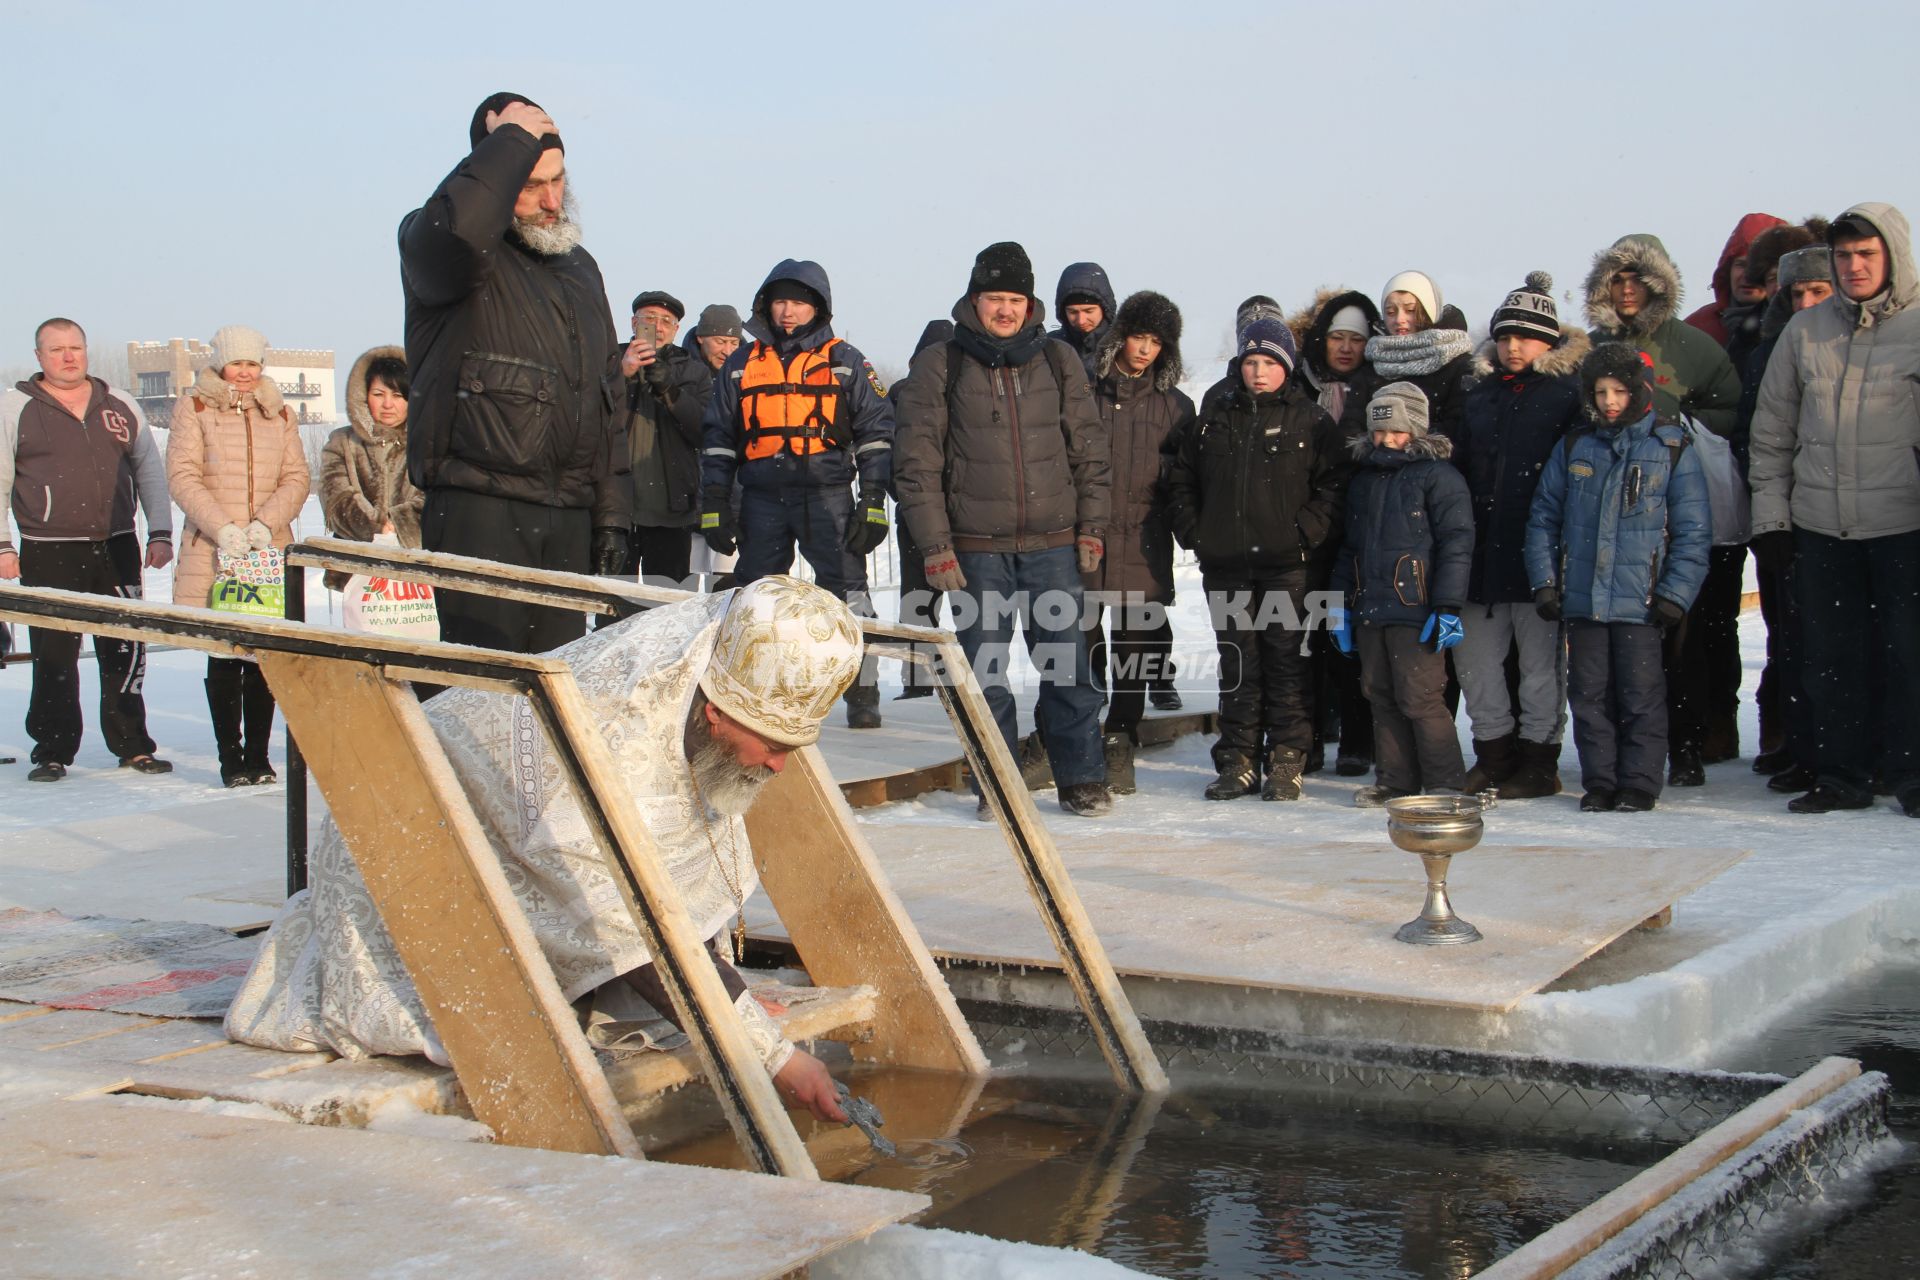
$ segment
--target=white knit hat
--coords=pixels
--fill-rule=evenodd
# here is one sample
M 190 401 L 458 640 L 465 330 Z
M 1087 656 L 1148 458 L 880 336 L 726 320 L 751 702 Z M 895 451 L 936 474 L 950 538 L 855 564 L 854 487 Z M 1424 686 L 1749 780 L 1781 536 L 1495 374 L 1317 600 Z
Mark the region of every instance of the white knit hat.
M 266 364 L 267 338 L 257 330 L 245 326 L 231 325 L 217 329 L 211 342 L 215 357 L 214 369 L 218 371 L 237 361 L 251 361 L 262 365 Z
M 1416 298 L 1425 309 L 1428 323 L 1438 322 L 1442 308 L 1443 300 L 1438 286 L 1423 272 L 1408 270 L 1394 275 L 1383 288 L 1380 299 L 1380 306 L 1383 314 L 1388 310 L 1387 303 L 1389 296 L 1395 292 L 1405 292 Z
M 1327 333 L 1346 332 L 1365 337 L 1370 336 L 1372 328 L 1364 311 L 1359 306 L 1349 304 L 1335 314 L 1328 327 Z
M 712 655 L 698 683 L 710 702 L 734 721 L 762 737 L 786 747 L 806 746 L 818 740 L 821 722 L 859 673 L 863 644 L 859 621 L 843 601 L 817 586 L 786 576 L 771 576 L 736 590 L 722 619 Z

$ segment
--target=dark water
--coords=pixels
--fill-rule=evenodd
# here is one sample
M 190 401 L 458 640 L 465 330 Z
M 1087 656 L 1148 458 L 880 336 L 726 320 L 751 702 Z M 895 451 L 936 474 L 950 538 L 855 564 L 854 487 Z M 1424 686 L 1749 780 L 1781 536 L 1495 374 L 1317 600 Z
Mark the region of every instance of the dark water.
M 1892 1086 L 1887 1125 L 1904 1145 L 1890 1163 L 1828 1205 L 1819 1226 L 1803 1239 L 1781 1245 L 1763 1273 L 1784 1280 L 1853 1280 L 1861 1277 L 1920 1277 L 1920 967 L 1882 970 L 1847 985 L 1809 1012 L 1792 1017 L 1726 1063 L 1728 1068 L 1796 1074 L 1831 1054 L 1858 1058 L 1866 1069 L 1885 1072 Z
M 1476 1271 L 1662 1157 L 1684 1140 L 1679 1134 L 1651 1135 L 1639 1123 L 1550 1114 L 1533 1105 L 1491 1107 L 1409 1096 L 1395 1087 L 1288 1089 L 1263 1080 L 1189 1086 L 1159 1100 L 1116 1096 L 1104 1079 L 1025 1074 L 969 1083 L 913 1073 L 848 1068 L 840 1072 L 856 1092 L 880 1104 L 901 1157 L 881 1160 L 850 1130 L 810 1136 L 824 1178 L 922 1192 L 935 1202 L 920 1224 L 1084 1250 L 1163 1277 L 1461 1277 Z M 655 1155 L 704 1163 L 728 1163 L 732 1140 L 714 1133 Z

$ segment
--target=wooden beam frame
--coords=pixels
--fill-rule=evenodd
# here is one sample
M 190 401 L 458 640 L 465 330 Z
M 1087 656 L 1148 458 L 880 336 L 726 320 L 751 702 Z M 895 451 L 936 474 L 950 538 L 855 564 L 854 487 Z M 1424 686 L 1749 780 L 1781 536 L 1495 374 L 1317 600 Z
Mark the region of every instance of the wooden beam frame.
M 987 801 L 1004 834 L 1113 1077 L 1121 1088 L 1159 1092 L 1168 1088 L 1167 1079 L 1078 896 L 1049 832 L 1043 824 L 952 631 L 860 618 L 862 632 L 871 653 L 927 666 Z M 335 539 L 309 539 L 288 549 L 288 565 L 371 573 L 458 590 L 483 588 L 493 595 L 620 617 L 641 609 L 687 599 L 690 593 L 625 580 L 544 571 L 458 556 Z M 817 796 L 812 824 L 826 829 L 840 821 Z M 915 931 L 911 945 L 926 951 Z

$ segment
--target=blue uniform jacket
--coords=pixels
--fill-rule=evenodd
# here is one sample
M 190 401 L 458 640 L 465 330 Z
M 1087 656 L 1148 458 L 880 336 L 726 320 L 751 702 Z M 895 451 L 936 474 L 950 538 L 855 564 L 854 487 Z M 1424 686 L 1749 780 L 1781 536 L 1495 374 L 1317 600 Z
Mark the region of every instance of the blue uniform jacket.
M 1403 452 L 1359 440 L 1351 448 L 1361 467 L 1352 477 L 1347 497 L 1344 544 L 1334 561 L 1331 587 L 1348 596 L 1349 615 L 1356 626 L 1421 625 L 1435 611 L 1459 613 L 1465 602 L 1475 540 L 1471 496 L 1465 479 L 1449 460 L 1451 442 L 1443 436 L 1432 434 L 1411 440 Z

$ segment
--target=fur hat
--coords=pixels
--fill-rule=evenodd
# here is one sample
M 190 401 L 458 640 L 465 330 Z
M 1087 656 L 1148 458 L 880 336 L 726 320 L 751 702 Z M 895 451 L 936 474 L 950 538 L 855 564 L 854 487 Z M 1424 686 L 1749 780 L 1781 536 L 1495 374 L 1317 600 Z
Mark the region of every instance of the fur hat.
M 1381 387 L 1369 400 L 1367 410 L 1368 433 L 1403 431 L 1415 438 L 1423 438 L 1428 434 L 1430 409 L 1428 397 L 1417 384 L 1407 381 L 1397 381 Z
M 1019 293 L 1030 298 L 1034 297 L 1035 277 L 1030 258 L 1022 246 L 1015 242 L 997 242 L 982 250 L 976 257 L 967 288 L 967 297 L 987 292 Z
M 1793 284 L 1821 281 L 1831 284 L 1834 280 L 1831 248 L 1824 244 L 1811 244 L 1784 254 L 1778 262 L 1778 288 L 1783 291 L 1790 289 Z
M 712 704 L 734 721 L 769 741 L 791 748 L 809 745 L 818 740 L 822 720 L 859 673 L 863 644 L 859 621 L 843 601 L 818 586 L 787 576 L 769 576 L 734 591 L 720 624 L 713 651 L 697 683 Z
M 1543 270 L 1529 272 L 1522 287 L 1509 293 L 1494 315 L 1489 332 L 1494 339 L 1509 334 L 1538 339 L 1551 344 L 1559 341 L 1560 331 L 1556 305 L 1552 296 L 1553 281 L 1551 275 Z
M 1103 375 L 1111 370 L 1114 359 L 1127 338 L 1144 333 L 1157 338 L 1163 346 L 1152 365 L 1155 389 L 1165 390 L 1177 385 L 1184 374 L 1179 344 L 1183 328 L 1182 316 L 1176 304 L 1162 294 L 1142 290 L 1131 295 L 1119 305 L 1112 325 L 1100 345 L 1096 362 L 1097 369 Z
M 742 319 L 736 309 L 728 304 L 709 304 L 702 310 L 693 332 L 696 337 L 731 337 L 744 340 L 744 328 Z
M 1437 284 L 1423 272 L 1409 270 L 1396 273 L 1382 289 L 1379 304 L 1383 315 L 1388 309 L 1388 299 L 1393 292 L 1405 292 L 1415 297 L 1424 309 L 1429 324 L 1438 322 L 1442 312 L 1443 298 Z
M 520 102 L 530 107 L 545 110 L 526 95 L 502 91 L 492 94 L 480 103 L 472 117 L 469 130 L 470 148 L 477 148 L 483 138 L 489 135 L 485 119 L 488 114 L 497 112 L 514 102 Z M 554 149 L 564 151 L 564 146 L 557 131 L 543 136 L 539 139 L 541 150 Z
M 216 331 L 211 341 L 214 354 L 213 368 L 217 372 L 236 361 L 250 361 L 265 366 L 268 339 L 257 330 L 244 326 L 232 325 L 223 327 Z
M 1265 355 L 1278 360 L 1290 375 L 1296 364 L 1297 349 L 1292 332 L 1283 318 L 1262 313 L 1238 328 L 1235 353 L 1239 358 L 1251 355 Z
M 660 307 L 672 313 L 677 321 L 685 320 L 685 307 L 678 299 L 663 291 L 651 290 L 640 293 L 634 298 L 631 311 L 637 313 L 642 307 L 651 306 Z
M 1827 239 L 1827 219 L 1813 216 L 1798 226 L 1788 223 L 1768 228 L 1753 238 L 1753 243 L 1747 246 L 1747 269 L 1742 275 L 1742 282 L 1750 289 L 1764 289 L 1767 285 L 1767 273 L 1780 265 L 1780 260 L 1797 249 L 1803 249 L 1812 244 L 1825 244 Z
M 1600 413 L 1595 402 L 1596 383 L 1603 377 L 1611 377 L 1625 385 L 1633 394 L 1633 400 L 1619 421 L 1623 424 L 1636 422 L 1652 410 L 1651 358 L 1633 344 L 1615 341 L 1597 344 L 1581 363 L 1580 376 L 1584 411 L 1591 420 L 1604 425 L 1607 421 Z

